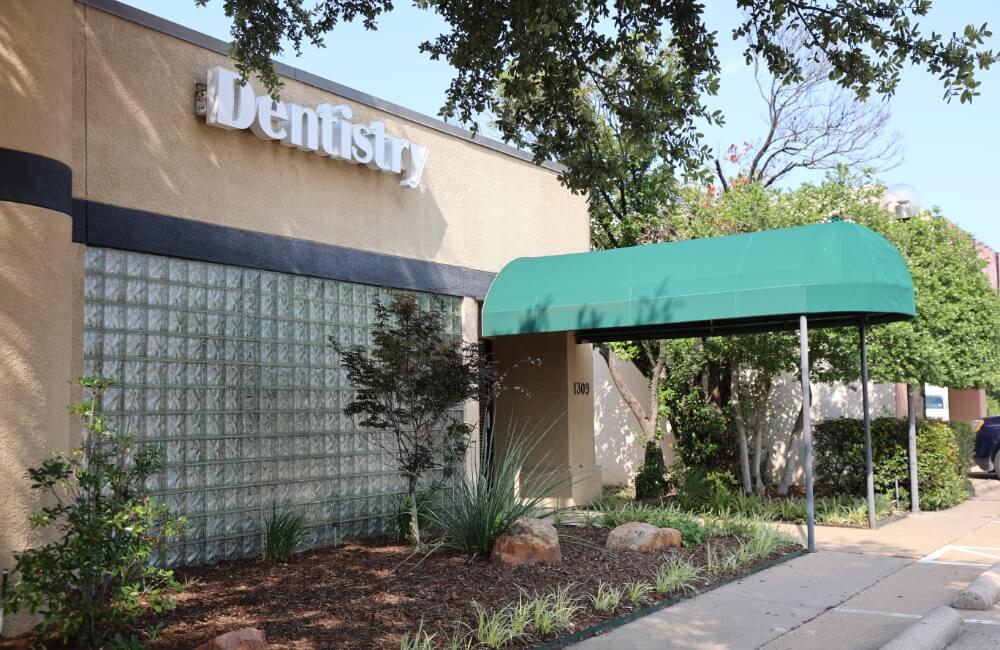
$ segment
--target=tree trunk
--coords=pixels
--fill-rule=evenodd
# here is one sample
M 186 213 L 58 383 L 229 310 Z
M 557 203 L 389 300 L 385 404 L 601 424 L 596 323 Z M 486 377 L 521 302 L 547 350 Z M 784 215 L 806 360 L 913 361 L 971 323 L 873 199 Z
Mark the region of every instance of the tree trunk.
M 619 393 L 639 422 L 641 430 L 646 440 L 654 440 L 658 424 L 659 402 L 659 384 L 666 370 L 666 362 L 665 353 L 661 351 L 652 372 L 652 377 L 649 382 L 650 396 L 650 404 L 648 410 L 644 408 L 636 396 L 632 393 L 620 371 L 615 364 L 610 350 L 604 348 L 600 351 L 607 364 L 611 378 Z
M 729 403 L 733 421 L 737 436 L 739 447 L 739 458 L 742 488 L 745 493 L 749 494 L 753 492 L 753 484 L 750 466 L 749 447 L 742 401 L 743 393 L 738 380 L 738 366 L 734 360 L 730 368 L 730 374 L 734 379 Z
M 415 477 L 407 477 L 408 493 L 408 499 L 410 507 L 410 529 L 413 542 L 416 546 L 420 546 L 421 542 L 418 517 L 418 509 L 416 501 L 416 487 L 417 483 Z
M 754 491 L 759 495 L 763 495 L 766 491 L 763 478 L 761 474 L 762 458 L 762 436 L 772 384 L 772 375 L 765 372 L 760 374 L 757 382 L 758 390 L 755 396 L 757 400 L 753 423 L 753 433 L 754 437 L 752 474 Z
M 787 440 L 784 454 L 785 456 L 785 461 L 782 478 L 778 488 L 778 494 L 781 496 L 787 496 L 795 469 L 795 465 L 792 461 L 797 437 L 802 434 L 803 424 L 803 409 L 801 405 L 798 414 Z

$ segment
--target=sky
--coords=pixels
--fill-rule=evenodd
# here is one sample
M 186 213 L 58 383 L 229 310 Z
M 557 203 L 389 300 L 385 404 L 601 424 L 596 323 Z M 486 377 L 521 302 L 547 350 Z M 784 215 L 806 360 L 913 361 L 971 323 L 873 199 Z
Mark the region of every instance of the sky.
M 878 176 L 888 186 L 904 183 L 915 188 L 923 207 L 933 207 L 996 250 L 1000 250 L 1000 179 L 996 158 L 1000 152 L 1000 65 L 988 71 L 980 72 L 981 94 L 970 104 L 943 101 L 943 85 L 925 69 L 907 68 L 894 96 L 888 100 L 892 116 L 888 131 L 898 133 L 904 149 L 902 164 Z M 397 3 L 395 10 L 379 18 L 377 32 L 366 31 L 360 24 L 340 24 L 327 37 L 324 49 L 304 45 L 301 57 L 287 51 L 281 61 L 342 84 L 429 115 L 437 115 L 454 70 L 444 61 L 433 61 L 417 49 L 420 43 L 446 31 L 445 22 L 433 12 L 418 10 L 405 0 Z M 723 150 L 729 145 L 760 140 L 764 131 L 764 105 L 758 94 L 752 70 L 744 61 L 742 43 L 733 41 L 730 33 L 740 16 L 734 0 L 711 0 L 706 16 L 709 27 L 717 31 L 722 75 L 720 93 L 707 102 L 724 113 L 726 125 L 706 131 L 706 144 Z M 988 23 L 995 33 L 988 46 L 1000 50 L 1000 3 L 995 0 L 937 0 L 926 19 L 921 21 L 922 31 L 954 32 L 969 24 Z M 223 40 L 229 40 L 229 21 L 222 10 L 222 0 L 211 0 L 205 8 L 196 7 L 193 0 L 124 0 L 129 4 Z M 784 185 L 823 178 L 821 173 L 795 175 Z

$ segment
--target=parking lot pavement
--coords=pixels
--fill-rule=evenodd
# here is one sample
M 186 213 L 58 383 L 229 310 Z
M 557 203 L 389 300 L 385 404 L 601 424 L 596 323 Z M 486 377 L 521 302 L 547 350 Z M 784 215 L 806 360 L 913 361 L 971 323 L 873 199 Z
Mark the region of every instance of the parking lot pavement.
M 975 478 L 974 498 L 950 510 L 912 515 L 876 530 L 817 527 L 818 551 L 666 609 L 579 644 L 585 650 L 624 648 L 635 650 L 671 648 L 726 649 L 761 648 L 776 650 L 809 648 L 837 650 L 877 648 L 937 606 L 946 605 L 986 567 L 1000 560 L 1000 480 Z M 1000 608 L 985 612 L 963 611 L 964 631 L 951 648 L 1000 648 Z

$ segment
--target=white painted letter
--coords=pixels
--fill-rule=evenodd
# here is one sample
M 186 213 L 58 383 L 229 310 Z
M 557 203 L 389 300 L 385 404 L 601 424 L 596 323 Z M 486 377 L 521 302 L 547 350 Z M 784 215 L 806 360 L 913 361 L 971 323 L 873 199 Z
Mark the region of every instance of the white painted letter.
M 371 130 L 366 125 L 354 125 L 353 130 L 353 156 L 354 162 L 361 164 L 367 164 L 373 161 L 374 154 L 371 136 Z
M 400 183 L 401 187 L 417 188 L 429 155 L 429 147 L 423 147 L 414 143 L 410 142 L 408 143 L 405 167 L 407 175 Z
M 207 103 L 206 124 L 227 130 L 236 129 L 245 129 L 251 126 L 256 114 L 255 98 L 252 90 L 247 84 L 237 85 L 238 77 L 235 73 L 219 66 L 208 69 L 207 82 Z
M 287 131 L 286 127 L 288 118 L 288 113 L 284 102 L 274 100 L 269 96 L 265 95 L 257 98 L 257 118 L 251 125 L 251 130 L 262 139 L 280 140 L 286 137 Z
M 283 145 L 306 151 L 316 151 L 319 147 L 319 130 L 317 113 L 313 109 L 290 103 L 288 107 L 289 116 L 288 133 L 282 140 Z
M 376 122 L 372 122 L 369 126 L 370 131 L 373 135 L 374 151 L 373 161 L 368 166 L 374 169 L 378 169 L 382 171 L 389 172 L 389 167 L 387 161 L 387 138 L 385 134 L 384 124 L 380 121 Z

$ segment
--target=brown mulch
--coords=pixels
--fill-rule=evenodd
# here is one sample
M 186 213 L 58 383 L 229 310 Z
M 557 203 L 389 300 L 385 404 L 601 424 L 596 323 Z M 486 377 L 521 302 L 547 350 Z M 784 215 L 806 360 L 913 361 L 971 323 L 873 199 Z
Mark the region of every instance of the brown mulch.
M 620 584 L 631 578 L 650 580 L 657 567 L 670 555 L 682 555 L 703 566 L 707 548 L 671 549 L 649 553 L 606 550 L 607 529 L 564 526 L 559 529 L 563 563 L 555 566 L 508 566 L 498 562 L 470 561 L 463 555 L 444 551 L 415 553 L 412 547 L 386 540 L 365 540 L 299 554 L 285 565 L 258 560 L 225 562 L 215 566 L 179 570 L 179 579 L 195 581 L 178 599 L 177 609 L 150 622 L 163 622 L 163 629 L 148 646 L 157 649 L 192 648 L 224 632 L 243 627 L 258 627 L 265 630 L 270 647 L 302 649 L 333 648 L 399 648 L 402 637 L 422 623 L 427 632 L 440 631 L 439 639 L 451 632 L 457 621 L 474 622 L 474 602 L 494 611 L 525 595 L 540 593 L 571 583 L 577 596 L 595 592 L 600 581 Z M 584 606 L 573 624 L 579 630 L 609 617 Z M 736 540 L 717 538 L 710 539 L 712 547 L 735 547 Z M 0 650 L 24 647 L 0 640 Z M 528 639 L 525 645 L 535 645 L 540 639 Z M 721 576 L 710 581 L 717 582 L 732 576 Z

